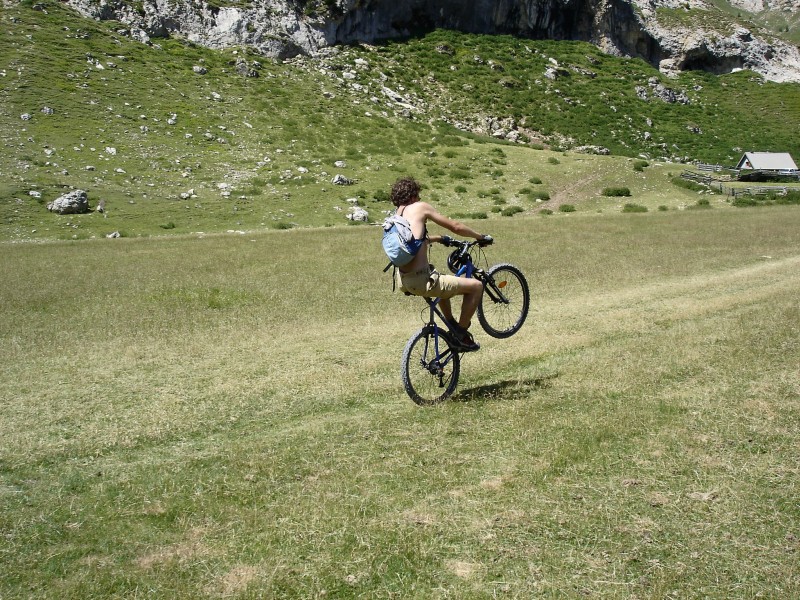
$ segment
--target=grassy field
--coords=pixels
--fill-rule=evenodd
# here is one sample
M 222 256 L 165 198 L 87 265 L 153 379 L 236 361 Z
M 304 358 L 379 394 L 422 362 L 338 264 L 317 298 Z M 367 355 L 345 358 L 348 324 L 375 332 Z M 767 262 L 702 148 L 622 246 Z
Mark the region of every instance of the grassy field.
M 364 227 L 260 232 L 248 234 L 0 245 L 0 364 L 0 598 L 10 598 L 619 598 L 792 598 L 800 596 L 797 432 L 800 425 L 800 211 L 789 206 L 758 209 L 521 217 L 476 223 L 497 237 L 489 258 L 518 264 L 529 277 L 535 300 L 528 324 L 513 339 L 495 340 L 477 332 L 483 350 L 464 359 L 460 389 L 452 401 L 423 410 L 403 395 L 398 361 L 405 341 L 420 325 L 421 302 L 391 292 L 375 229 Z

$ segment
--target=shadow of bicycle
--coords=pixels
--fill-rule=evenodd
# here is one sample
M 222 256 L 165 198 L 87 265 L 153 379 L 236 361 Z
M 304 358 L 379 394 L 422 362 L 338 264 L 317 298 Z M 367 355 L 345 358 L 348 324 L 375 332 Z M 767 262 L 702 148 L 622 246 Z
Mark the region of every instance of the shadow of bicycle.
M 466 402 L 496 400 L 509 400 L 524 397 L 535 391 L 549 388 L 553 379 L 559 378 L 559 373 L 534 378 L 506 380 L 495 383 L 466 388 L 460 391 L 456 396 L 452 398 L 452 402 Z

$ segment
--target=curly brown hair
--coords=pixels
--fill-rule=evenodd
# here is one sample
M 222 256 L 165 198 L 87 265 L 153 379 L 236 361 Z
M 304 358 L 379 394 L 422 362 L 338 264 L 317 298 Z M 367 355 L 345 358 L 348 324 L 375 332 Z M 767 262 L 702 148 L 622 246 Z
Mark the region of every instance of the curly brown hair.
M 414 199 L 418 197 L 421 189 L 420 185 L 413 177 L 407 176 L 397 180 L 392 187 L 391 194 L 391 200 L 394 206 L 399 207 L 411 203 Z

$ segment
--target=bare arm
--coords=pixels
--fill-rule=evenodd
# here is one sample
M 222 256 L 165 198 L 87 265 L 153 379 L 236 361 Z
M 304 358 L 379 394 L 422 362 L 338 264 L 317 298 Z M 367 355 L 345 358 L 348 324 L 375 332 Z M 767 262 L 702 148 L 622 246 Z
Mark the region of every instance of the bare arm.
M 462 236 L 471 237 L 477 240 L 481 240 L 484 236 L 464 224 L 458 221 L 449 218 L 436 211 L 433 207 L 425 203 L 424 206 L 424 215 L 432 221 L 457 235 Z M 441 236 L 428 236 L 431 242 L 440 242 Z

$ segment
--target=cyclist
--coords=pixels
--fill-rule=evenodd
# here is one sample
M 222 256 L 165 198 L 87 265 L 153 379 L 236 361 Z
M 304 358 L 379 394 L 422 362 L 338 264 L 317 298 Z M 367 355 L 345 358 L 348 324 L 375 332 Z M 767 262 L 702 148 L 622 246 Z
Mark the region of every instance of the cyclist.
M 403 177 L 396 181 L 391 190 L 391 201 L 397 209 L 396 214 L 404 217 L 409 221 L 416 243 L 416 254 L 410 263 L 397 270 L 398 285 L 402 291 L 418 296 L 439 298 L 442 311 L 452 328 L 462 351 L 477 351 L 480 347 L 468 330 L 473 316 L 480 302 L 483 289 L 482 283 L 476 279 L 441 274 L 429 263 L 428 252 L 430 243 L 441 242 L 442 236 L 429 236 L 427 230 L 427 221 L 429 220 L 460 236 L 472 237 L 487 244 L 492 242 L 492 237 L 480 234 L 466 225 L 442 215 L 429 204 L 420 200 L 420 184 L 411 177 Z M 450 298 L 457 295 L 463 296 L 459 320 L 456 321 L 453 316 Z

